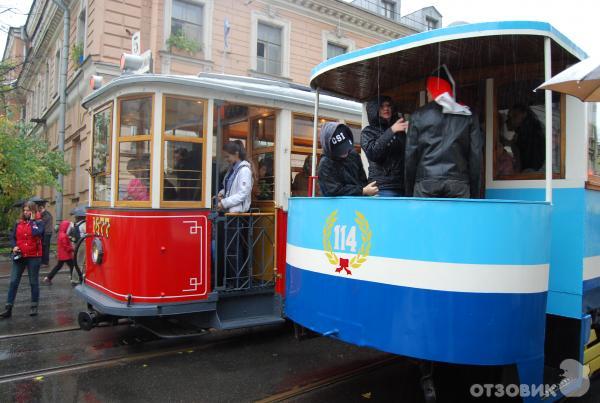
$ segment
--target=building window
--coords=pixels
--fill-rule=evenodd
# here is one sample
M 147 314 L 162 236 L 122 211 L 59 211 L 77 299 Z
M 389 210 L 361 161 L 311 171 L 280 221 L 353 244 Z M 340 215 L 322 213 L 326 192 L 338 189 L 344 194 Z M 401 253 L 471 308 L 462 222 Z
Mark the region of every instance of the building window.
M 92 185 L 92 202 L 98 202 L 110 203 L 111 185 L 110 173 L 111 171 L 111 144 L 112 122 L 112 103 L 95 114 L 93 118 L 92 147 L 92 165 L 91 169 Z
M 386 18 L 395 19 L 395 14 L 396 14 L 395 10 L 395 6 L 396 6 L 394 2 L 388 1 L 383 0 L 382 3 L 383 14 Z
M 426 26 L 427 30 L 433 30 L 438 28 L 439 26 L 439 21 L 436 19 L 430 17 L 426 17 Z
M 282 28 L 269 25 L 259 22 L 257 29 L 257 71 L 263 73 L 275 75 L 282 75 Z
M 203 19 L 204 9 L 203 5 L 185 1 L 177 0 L 173 0 L 172 4 L 171 27 L 171 35 L 179 36 L 183 36 L 189 40 L 193 41 L 200 45 L 203 43 Z
M 347 52 L 347 47 L 337 44 L 331 42 L 327 42 L 327 59 L 343 54 Z
M 118 156 L 117 199 L 118 204 L 144 207 L 150 205 L 151 185 L 151 144 L 153 100 L 153 96 L 138 96 L 131 98 L 119 99 L 119 117 L 117 139 Z
M 77 24 L 77 40 L 76 44 L 81 46 L 85 55 L 85 38 L 86 24 L 86 20 L 87 10 L 85 6 L 82 1 L 81 6 L 81 10 L 78 17 Z
M 44 85 L 43 97 L 44 101 L 44 107 L 47 108 L 48 104 L 49 95 L 50 89 L 49 90 L 50 74 L 50 65 L 48 61 L 45 66 Z
M 600 187 L 600 138 L 599 140 L 600 132 L 600 108 L 598 107 L 598 103 L 589 103 L 588 107 L 588 179 L 589 183 Z
M 198 202 L 194 204 L 201 204 L 203 197 L 203 180 L 205 124 L 204 120 L 206 104 L 206 100 L 169 96 L 165 96 L 163 108 L 165 112 L 162 142 L 163 140 L 163 167 L 162 202 Z
M 61 66 L 60 59 L 60 45 L 57 45 L 57 49 L 55 54 L 54 67 L 54 94 L 55 96 L 58 92 L 60 76 L 60 64 Z
M 494 156 L 494 179 L 543 179 L 545 175 L 545 103 L 543 91 L 533 92 L 535 88 L 541 84 L 542 80 L 524 80 L 522 81 L 513 81 L 498 85 L 496 89 L 496 122 Z M 564 178 L 564 115 L 561 110 L 563 102 L 560 93 L 553 93 L 552 99 L 553 175 L 555 179 Z
M 72 140 L 72 150 L 73 148 L 72 155 L 73 159 L 72 164 L 74 166 L 73 175 L 73 182 L 72 187 L 74 196 L 78 198 L 80 190 L 81 161 L 80 163 L 81 151 L 81 143 L 79 138 Z

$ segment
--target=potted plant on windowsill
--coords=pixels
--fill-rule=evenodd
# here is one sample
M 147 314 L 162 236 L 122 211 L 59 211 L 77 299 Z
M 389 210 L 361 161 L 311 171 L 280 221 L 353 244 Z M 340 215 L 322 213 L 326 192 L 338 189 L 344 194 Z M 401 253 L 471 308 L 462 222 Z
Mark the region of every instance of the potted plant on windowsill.
M 72 46 L 71 53 L 71 59 L 73 64 L 76 68 L 80 66 L 83 62 L 84 57 L 83 56 L 83 45 L 79 43 L 77 43 Z
M 202 45 L 195 40 L 186 36 L 182 31 L 180 31 L 171 34 L 167 40 L 166 43 L 171 53 L 188 55 L 193 57 L 202 50 Z

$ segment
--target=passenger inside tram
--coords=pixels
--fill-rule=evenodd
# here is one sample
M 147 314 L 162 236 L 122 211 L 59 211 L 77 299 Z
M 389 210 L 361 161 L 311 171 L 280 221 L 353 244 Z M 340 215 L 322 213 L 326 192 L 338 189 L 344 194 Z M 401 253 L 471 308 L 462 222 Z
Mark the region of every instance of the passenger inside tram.
M 266 153 L 259 157 L 258 166 L 258 176 L 257 193 L 256 198 L 259 200 L 273 200 L 274 182 L 274 176 L 273 172 L 274 168 L 274 164 L 273 157 L 271 153 Z
M 506 125 L 507 129 L 514 132 L 513 144 L 515 145 L 515 152 L 519 172 L 534 172 L 538 171 L 544 166 L 545 158 L 545 139 L 543 126 L 538 118 L 532 109 L 522 104 L 514 104 L 507 114 Z
M 376 182 L 368 183 L 360 156 L 354 149 L 352 132 L 349 127 L 342 123 L 328 122 L 321 127 L 320 139 L 323 150 L 323 155 L 318 167 L 318 182 L 323 196 L 374 196 L 379 192 Z
M 478 121 L 469 108 L 455 100 L 454 80 L 446 66 L 442 65 L 428 77 L 426 87 L 429 103 L 419 109 L 412 114 L 407 136 L 405 158 L 405 183 L 407 196 L 454 198 L 481 198 L 483 152 L 484 139 Z
M 149 180 L 146 173 L 150 171 L 146 169 L 145 166 L 150 164 L 145 164 L 142 158 L 133 158 L 127 164 L 127 169 L 133 177 L 129 182 L 127 189 L 127 200 L 138 201 L 149 201 Z
M 308 191 L 310 172 L 312 165 L 312 155 L 307 155 L 304 161 L 301 171 L 297 173 L 293 179 L 291 186 L 291 192 L 293 197 L 308 196 Z M 320 196 L 320 190 L 317 186 L 317 192 L 316 196 Z
M 514 78 L 501 79 L 496 88 L 496 124 L 497 134 L 494 140 L 494 179 L 507 180 L 532 179 L 543 179 L 545 167 L 545 103 L 543 91 L 532 92 L 543 80 L 519 79 Z M 561 117 L 561 110 L 564 106 L 564 101 L 559 94 L 552 94 L 552 116 L 553 174 L 557 177 L 563 177 L 564 158 L 563 151 L 564 122 Z
M 369 160 L 368 181 L 377 181 L 379 189 L 379 195 L 389 197 L 404 196 L 404 158 L 406 139 L 406 132 L 408 124 L 403 117 L 398 116 L 396 107 L 392 99 L 387 96 L 379 96 L 368 102 L 366 107 L 369 123 L 362 131 L 361 140 L 361 146 Z

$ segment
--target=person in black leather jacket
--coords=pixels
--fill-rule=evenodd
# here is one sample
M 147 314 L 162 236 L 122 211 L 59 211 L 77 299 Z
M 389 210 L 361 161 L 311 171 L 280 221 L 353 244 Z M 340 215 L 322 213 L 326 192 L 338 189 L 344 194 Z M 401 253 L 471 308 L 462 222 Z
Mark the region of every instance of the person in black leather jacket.
M 407 136 L 405 159 L 405 183 L 408 196 L 422 197 L 479 198 L 481 191 L 483 144 L 483 137 L 477 119 L 472 114 L 469 108 L 456 102 L 448 71 L 440 69 L 443 74 L 438 73 L 427 78 L 427 91 L 430 102 L 411 115 L 411 121 Z
M 371 196 L 377 194 L 378 190 L 375 182 L 368 183 L 367 178 L 360 157 L 353 149 L 353 136 L 351 130 L 345 124 L 328 122 L 322 126 L 320 137 L 323 154 L 318 167 L 318 182 L 323 196 L 357 196 L 366 195 Z
M 404 170 L 405 136 L 408 125 L 402 118 L 397 119 L 395 108 L 390 97 L 386 96 L 379 96 L 368 102 L 366 108 L 369 125 L 362 130 L 361 137 L 361 146 L 369 162 L 369 181 L 376 181 L 379 189 L 379 196 L 404 196 Z

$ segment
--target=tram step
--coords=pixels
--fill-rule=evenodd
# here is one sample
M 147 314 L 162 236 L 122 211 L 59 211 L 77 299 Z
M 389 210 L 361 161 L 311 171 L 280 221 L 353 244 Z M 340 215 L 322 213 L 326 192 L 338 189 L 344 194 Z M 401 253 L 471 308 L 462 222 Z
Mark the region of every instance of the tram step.
M 267 325 L 271 325 L 275 324 L 284 323 L 285 320 L 281 317 L 272 315 L 266 315 L 264 316 L 260 316 L 239 318 L 227 320 L 221 322 L 221 329 L 226 330 L 249 327 Z
M 180 338 L 185 337 L 200 336 L 208 333 L 208 330 L 197 328 L 190 324 L 183 321 L 161 318 L 144 318 L 136 320 L 136 325 L 147 330 L 161 338 Z

